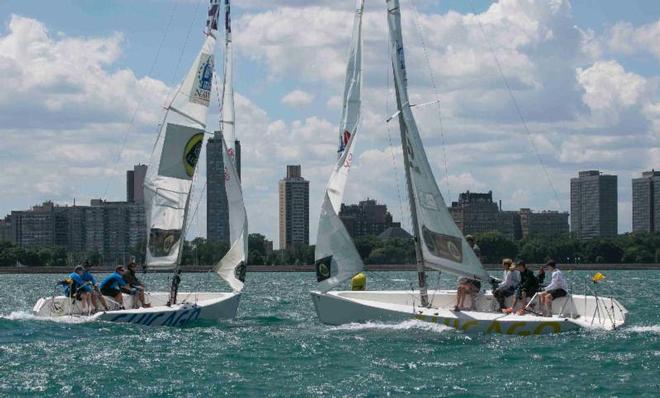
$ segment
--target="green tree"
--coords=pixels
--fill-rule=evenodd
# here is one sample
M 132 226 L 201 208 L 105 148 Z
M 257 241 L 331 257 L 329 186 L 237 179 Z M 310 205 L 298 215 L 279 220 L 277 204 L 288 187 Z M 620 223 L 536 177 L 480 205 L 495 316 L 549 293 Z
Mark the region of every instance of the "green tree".
M 515 259 L 518 254 L 518 247 L 515 242 L 507 238 L 499 232 L 489 232 L 476 235 L 476 241 L 481 251 L 481 262 L 495 264 L 500 263 L 503 258 L 510 258 Z

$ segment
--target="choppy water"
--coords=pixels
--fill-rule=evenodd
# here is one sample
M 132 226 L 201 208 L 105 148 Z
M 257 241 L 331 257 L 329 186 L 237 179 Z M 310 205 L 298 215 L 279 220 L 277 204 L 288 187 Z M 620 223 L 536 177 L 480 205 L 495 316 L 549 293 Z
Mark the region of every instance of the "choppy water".
M 612 293 L 631 311 L 628 326 L 614 332 L 579 332 L 549 336 L 466 335 L 443 326 L 414 321 L 391 324 L 356 324 L 334 327 L 318 323 L 308 292 L 314 285 L 312 273 L 250 273 L 247 288 L 241 302 L 238 319 L 228 322 L 182 328 L 151 328 L 132 325 L 100 323 L 60 323 L 36 319 L 28 314 L 37 297 L 52 294 L 55 275 L 0 275 L 0 395 L 97 396 L 346 396 L 350 397 L 369 396 L 658 396 L 660 392 L 660 312 L 655 287 L 660 286 L 660 271 L 609 271 L 601 293 Z M 371 289 L 407 289 L 415 278 L 414 272 L 370 273 L 368 284 Z M 226 290 L 215 276 L 209 274 L 186 275 L 183 290 Z M 165 288 L 167 275 L 146 275 L 148 286 Z M 586 273 L 568 273 L 576 285 L 581 285 Z M 438 284 L 447 288 L 456 278 L 445 278 Z

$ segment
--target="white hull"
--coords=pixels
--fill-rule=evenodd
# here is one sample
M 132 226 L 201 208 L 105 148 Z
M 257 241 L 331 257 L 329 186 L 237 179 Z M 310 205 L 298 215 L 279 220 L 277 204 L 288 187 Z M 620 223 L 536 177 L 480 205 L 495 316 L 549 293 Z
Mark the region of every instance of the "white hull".
M 182 326 L 192 321 L 201 320 L 214 321 L 235 318 L 240 300 L 240 293 L 209 292 L 179 293 L 177 304 L 169 306 L 165 305 L 169 297 L 169 292 L 153 292 L 148 294 L 148 300 L 153 306 L 149 308 L 135 308 L 130 310 L 134 296 L 123 295 L 124 304 L 130 309 L 121 310 L 101 311 L 91 314 L 88 309 L 82 308 L 80 301 L 74 301 L 64 296 L 49 297 L 39 299 L 33 309 L 33 313 L 37 316 L 52 318 L 73 317 L 113 322 L 131 323 L 149 326 Z M 116 305 L 112 299 L 105 297 L 111 307 Z
M 349 291 L 311 292 L 312 297 L 319 320 L 324 323 L 334 325 L 372 321 L 393 322 L 413 319 L 442 324 L 466 332 L 498 333 L 524 335 L 556 333 L 585 328 L 611 330 L 624 325 L 627 311 L 617 300 L 610 298 L 597 299 L 592 296 L 572 295 L 568 297 L 556 299 L 553 303 L 552 316 L 541 316 L 529 313 L 525 315 L 505 314 L 496 311 L 497 303 L 490 292 L 478 296 L 475 305 L 476 310 L 453 312 L 457 292 L 450 290 L 428 291 L 431 308 L 419 308 L 419 291 Z M 470 306 L 469 297 L 466 301 Z

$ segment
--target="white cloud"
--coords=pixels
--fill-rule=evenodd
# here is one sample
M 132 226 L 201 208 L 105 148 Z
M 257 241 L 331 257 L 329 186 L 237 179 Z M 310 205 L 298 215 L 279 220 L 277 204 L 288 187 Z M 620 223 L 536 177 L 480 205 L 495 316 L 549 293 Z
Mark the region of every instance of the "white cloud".
M 281 101 L 284 104 L 292 107 L 297 108 L 303 107 L 311 104 L 314 99 L 314 95 L 304 91 L 296 89 L 290 92 L 283 97 Z
M 660 60 L 660 18 L 656 22 L 636 27 L 628 22 L 620 22 L 616 24 L 611 28 L 607 42 L 608 47 L 611 51 L 626 54 L 642 53 L 647 52 L 653 55 L 656 59 Z
M 626 108 L 637 104 L 643 93 L 646 83 L 644 78 L 636 74 L 630 72 L 626 72 L 622 66 L 617 61 L 599 61 L 587 69 L 577 68 L 577 80 L 584 90 L 583 101 L 593 111 L 616 111 L 622 108 Z

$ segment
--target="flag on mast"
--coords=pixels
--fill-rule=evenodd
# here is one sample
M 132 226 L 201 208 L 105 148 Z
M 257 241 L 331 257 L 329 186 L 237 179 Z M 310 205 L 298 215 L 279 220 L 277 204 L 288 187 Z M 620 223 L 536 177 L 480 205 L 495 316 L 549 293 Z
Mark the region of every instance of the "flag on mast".
M 207 33 L 211 34 L 211 31 L 218 31 L 218 25 L 219 5 L 218 0 L 210 0 L 207 20 L 206 25 L 207 29 Z

